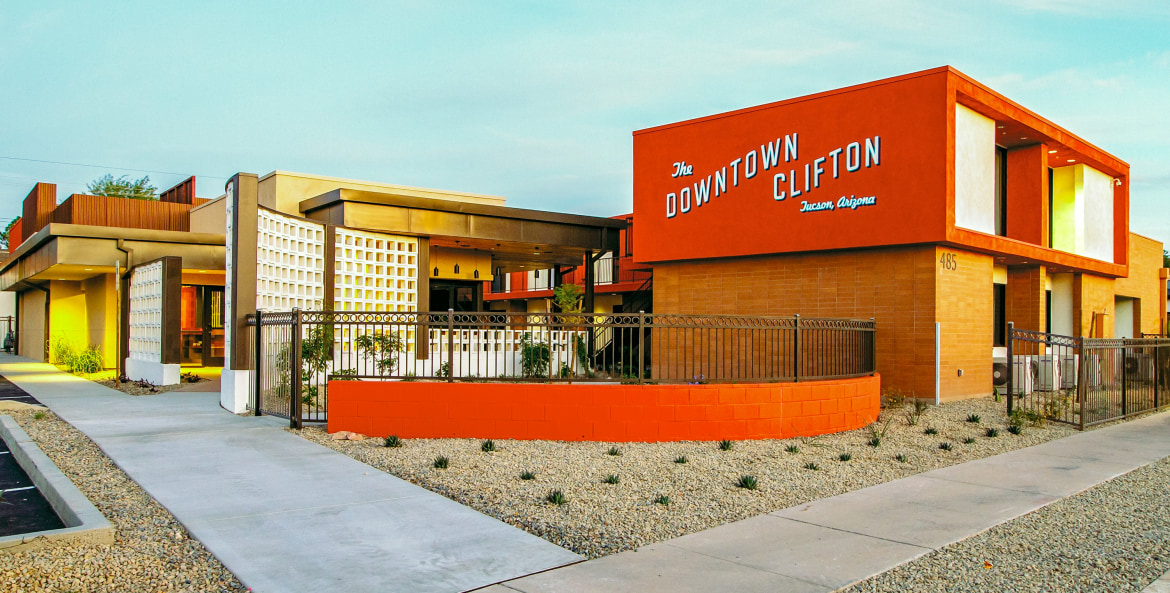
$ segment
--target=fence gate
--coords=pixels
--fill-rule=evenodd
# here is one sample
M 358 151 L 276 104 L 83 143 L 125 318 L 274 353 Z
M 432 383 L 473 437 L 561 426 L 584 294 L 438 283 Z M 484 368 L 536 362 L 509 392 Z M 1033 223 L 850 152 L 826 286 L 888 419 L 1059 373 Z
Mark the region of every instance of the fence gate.
M 295 427 L 299 425 L 299 417 L 294 405 L 294 388 L 297 384 L 292 381 L 292 361 L 299 357 L 292 351 L 299 346 L 299 340 L 293 340 L 295 313 L 265 313 L 247 316 L 247 322 L 253 329 L 254 366 L 255 370 L 249 407 L 256 415 L 267 414 L 290 419 L 290 424 Z
M 1086 427 L 1159 409 L 1170 404 L 1170 338 L 1116 339 L 1090 339 L 1016 329 L 1009 323 L 1008 360 L 996 361 L 997 390 L 1006 391 L 1008 414 L 1018 409 L 1030 417 L 1071 424 L 1082 430 Z

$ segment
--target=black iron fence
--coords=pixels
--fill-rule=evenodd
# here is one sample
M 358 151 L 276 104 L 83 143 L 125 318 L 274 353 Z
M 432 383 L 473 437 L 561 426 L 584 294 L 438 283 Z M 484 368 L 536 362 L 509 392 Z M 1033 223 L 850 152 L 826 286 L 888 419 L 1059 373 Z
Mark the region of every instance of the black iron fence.
M 326 421 L 329 380 L 348 380 L 681 383 L 750 382 L 794 382 L 873 375 L 875 327 L 874 321 L 791 317 L 669 315 L 640 313 L 597 315 L 554 313 L 447 312 L 441 313 L 372 313 L 294 310 L 290 313 L 262 313 L 250 316 L 256 373 L 251 407 L 255 412 L 289 417 L 293 424 Z
M 997 388 L 1006 390 L 1008 411 L 1036 421 L 1042 419 L 1071 424 L 1082 430 L 1086 427 L 1158 409 L 1166 405 L 1170 378 L 1170 338 L 1115 339 L 1096 339 L 1073 337 L 1016 329 L 1009 324 L 1009 338 L 1006 359 L 994 361 Z

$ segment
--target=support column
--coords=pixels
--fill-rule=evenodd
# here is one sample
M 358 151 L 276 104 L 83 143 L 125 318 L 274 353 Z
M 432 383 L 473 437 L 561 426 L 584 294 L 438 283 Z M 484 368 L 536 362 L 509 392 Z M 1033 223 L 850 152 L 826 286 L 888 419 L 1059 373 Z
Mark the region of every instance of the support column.
M 246 316 L 255 313 L 257 300 L 256 295 L 258 215 L 258 179 L 255 174 L 239 173 L 229 180 L 225 186 L 227 227 L 226 232 L 225 319 L 225 363 L 221 379 L 221 406 L 236 414 L 246 410 L 251 380 L 252 364 L 251 329 L 246 326 Z
M 1046 270 L 1044 266 L 1012 267 L 1008 269 L 1006 292 L 1006 320 L 1014 323 L 1014 327 L 1018 329 L 1043 332 L 1046 328 Z

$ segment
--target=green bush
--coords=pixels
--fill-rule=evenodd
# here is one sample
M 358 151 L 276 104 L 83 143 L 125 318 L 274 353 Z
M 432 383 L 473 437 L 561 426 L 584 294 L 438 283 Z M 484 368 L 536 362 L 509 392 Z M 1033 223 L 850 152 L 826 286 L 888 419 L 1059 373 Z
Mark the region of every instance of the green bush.
M 90 345 L 87 349 L 76 354 L 73 359 L 70 365 L 70 370 L 75 373 L 96 373 L 101 371 L 104 366 L 104 357 L 99 348 L 95 345 Z
M 62 366 L 71 367 L 73 359 L 76 357 L 76 351 L 71 342 L 62 338 L 60 338 L 54 342 L 51 355 L 53 363 Z
M 521 371 L 524 378 L 546 377 L 548 373 L 551 352 L 548 344 L 534 341 L 531 332 L 525 332 L 521 337 Z

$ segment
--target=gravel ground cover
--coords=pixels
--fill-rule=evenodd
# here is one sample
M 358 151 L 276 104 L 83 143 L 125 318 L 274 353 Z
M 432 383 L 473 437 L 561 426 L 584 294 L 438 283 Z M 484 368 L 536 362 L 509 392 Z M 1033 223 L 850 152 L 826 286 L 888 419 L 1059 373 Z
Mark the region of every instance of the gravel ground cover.
M 0 554 L 0 590 L 25 593 L 54 592 L 127 592 L 136 591 L 217 592 L 239 592 L 248 590 L 198 542 L 190 538 L 181 525 L 166 510 L 120 470 L 82 433 L 47 410 L 14 410 L 9 412 L 45 453 L 116 527 L 116 542 L 110 546 L 62 542 L 52 543 L 32 551 Z
M 874 435 L 866 429 L 815 438 L 734 442 L 728 451 L 711 442 L 647 443 L 616 443 L 495 440 L 496 452 L 483 452 L 480 439 L 403 439 L 401 447 L 385 447 L 382 439 L 334 441 L 322 428 L 303 428 L 302 436 L 443 495 L 592 559 L 734 521 L 922 472 L 1041 443 L 1076 432 L 1072 427 L 1055 424 L 1025 428 L 1019 436 L 1008 432 L 1004 404 L 989 397 L 931 406 L 914 426 L 907 417 L 913 407 L 894 406 L 883 413 L 876 430 L 889 426 L 877 448 L 868 443 Z M 561 505 L 550 504 L 545 497 L 555 488 L 569 501 Z M 742 475 L 756 478 L 757 489 L 736 486 Z M 447 469 L 434 468 L 434 460 L 441 455 L 450 460 Z M 533 480 L 521 479 L 523 471 L 533 472 Z M 996 437 L 986 436 L 989 427 L 999 431 Z M 612 446 L 620 455 L 608 454 Z
M 1170 569 L 1170 461 L 1169 457 L 951 545 L 846 589 L 849 593 L 982 591 L 1044 592 L 1058 591 L 1111 592 L 1139 592 Z
M 194 383 L 205 382 L 209 379 L 186 372 L 183 373 L 183 379 L 179 384 L 162 386 L 152 384 L 146 381 L 116 381 L 116 371 L 107 370 L 96 373 L 81 373 L 76 376 L 95 382 L 104 386 L 133 396 L 154 395 L 180 389 Z

